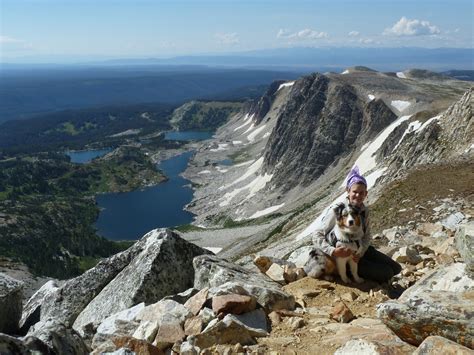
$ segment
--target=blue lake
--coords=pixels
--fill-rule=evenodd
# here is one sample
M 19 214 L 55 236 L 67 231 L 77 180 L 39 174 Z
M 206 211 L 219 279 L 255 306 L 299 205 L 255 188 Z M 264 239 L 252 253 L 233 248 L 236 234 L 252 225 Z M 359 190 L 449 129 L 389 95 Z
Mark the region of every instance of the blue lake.
M 200 140 L 211 139 L 214 133 L 213 132 L 191 131 L 172 131 L 170 132 L 166 132 L 165 135 L 165 139 L 168 140 L 179 140 L 183 141 Z
M 66 154 L 71 158 L 71 162 L 74 163 L 78 163 L 83 164 L 89 162 L 94 159 L 98 157 L 104 156 L 106 154 L 112 151 L 112 148 L 106 148 L 104 149 L 95 150 L 75 151 L 67 151 Z
M 193 215 L 182 208 L 192 200 L 193 194 L 191 187 L 187 186 L 191 182 L 178 175 L 184 171 L 193 152 L 186 152 L 178 156 L 163 161 L 158 166 L 170 180 L 155 186 L 124 193 L 114 193 L 98 195 L 95 200 L 102 209 L 95 225 L 100 235 L 112 240 L 136 240 L 152 229 L 163 227 L 172 227 L 189 223 L 193 220 Z

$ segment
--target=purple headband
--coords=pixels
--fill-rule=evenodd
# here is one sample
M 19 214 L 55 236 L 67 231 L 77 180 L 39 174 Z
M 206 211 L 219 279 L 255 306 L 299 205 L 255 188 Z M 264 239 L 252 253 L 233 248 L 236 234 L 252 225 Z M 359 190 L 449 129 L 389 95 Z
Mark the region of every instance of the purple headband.
M 367 183 L 365 178 L 359 173 L 359 169 L 357 165 L 355 165 L 351 170 L 347 178 L 346 189 L 350 189 L 352 185 L 359 183 L 364 184 L 367 188 Z

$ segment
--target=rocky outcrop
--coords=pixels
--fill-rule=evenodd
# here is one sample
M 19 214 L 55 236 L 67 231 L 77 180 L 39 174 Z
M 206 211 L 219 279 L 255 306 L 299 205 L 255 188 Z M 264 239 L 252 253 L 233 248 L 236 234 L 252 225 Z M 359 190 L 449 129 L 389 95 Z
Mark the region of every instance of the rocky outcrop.
M 299 184 L 306 185 L 320 176 L 328 166 L 334 162 L 344 153 L 349 153 L 354 147 L 355 141 L 371 138 L 396 118 L 396 117 L 381 99 L 367 104 L 358 95 L 354 87 L 319 74 L 313 74 L 297 81 L 292 88 L 288 101 L 278 118 L 277 124 L 270 137 L 265 150 L 264 171 L 270 174 L 274 174 L 272 181 L 280 187 L 292 187 Z
M 22 293 L 23 283 L 0 272 L 0 333 L 14 334 L 18 329 L 20 319 L 22 310 Z
M 413 354 L 414 355 L 427 355 L 446 354 L 467 355 L 472 354 L 472 350 L 455 342 L 449 340 L 445 338 L 438 336 L 429 336 L 423 341 Z
M 466 265 L 466 271 L 470 278 L 474 279 L 474 252 L 473 254 L 474 246 L 474 222 L 471 222 L 460 226 L 455 235 L 456 246 L 463 260 Z
M 439 335 L 468 347 L 472 347 L 474 340 L 474 326 L 471 321 L 474 314 L 472 310 L 472 300 L 474 289 L 474 281 L 465 274 L 465 264 L 457 263 L 446 267 L 441 267 L 426 275 L 410 288 L 396 301 L 388 301 L 379 305 L 376 310 L 379 318 L 403 340 L 414 345 L 418 345 L 427 337 L 433 335 Z
M 0 334 L 0 354 L 5 355 L 29 355 L 30 351 L 22 341 L 14 337 L 4 334 Z
M 58 288 L 56 281 L 52 280 L 45 283 L 39 290 L 34 293 L 24 306 L 21 318 L 19 325 L 20 329 L 23 334 L 27 333 L 29 328 L 40 320 L 41 305 L 45 302 L 45 300 L 52 296 Z
M 234 292 L 236 287 L 244 290 L 247 295 L 254 296 L 259 304 L 268 311 L 284 308 L 285 309 L 293 309 L 295 305 L 294 298 L 282 291 L 280 285 L 262 274 L 257 274 L 250 271 L 239 266 L 213 256 L 206 255 L 194 258 L 195 278 L 194 287 L 202 289 L 206 287 L 215 288 L 210 290 L 210 293 L 218 292 L 220 288 L 225 288 L 227 282 L 230 290 L 225 293 L 235 293 L 242 294 L 239 292 Z
M 272 105 L 275 98 L 275 95 L 279 88 L 281 84 L 282 84 L 286 81 L 282 80 L 278 80 L 273 82 L 272 82 L 266 92 L 257 100 L 253 101 L 248 109 L 248 114 L 253 116 L 252 120 L 255 125 L 260 124 L 269 111 Z
M 168 295 L 180 292 L 191 287 L 194 280 L 194 271 L 192 261 L 195 256 L 211 253 L 186 241 L 170 230 L 158 229 L 150 232 L 142 238 L 145 244 L 143 250 L 104 287 L 100 292 L 82 311 L 78 316 L 73 325 L 75 329 L 81 332 L 83 327 L 91 323 L 96 326 L 104 319 L 112 314 L 142 302 L 147 304 L 154 303 Z
M 70 328 L 59 322 L 54 319 L 46 319 L 48 320 L 41 321 L 35 324 L 28 333 L 27 336 L 37 338 L 46 344 L 53 353 L 60 354 L 71 354 L 84 355 L 89 353 L 88 349 L 80 335 Z
M 472 118 L 472 88 L 466 91 L 462 97 L 444 112 L 427 120 L 416 129 L 406 133 L 401 140 L 400 131 L 394 131 L 391 135 L 398 135 L 400 139 L 396 139 L 396 151 L 382 147 L 382 149 L 387 154 L 379 157 L 385 158 L 388 169 L 384 174 L 383 181 L 388 182 L 394 179 L 402 177 L 408 170 L 420 165 L 437 163 L 454 159 L 456 160 L 466 155 L 472 154 L 471 143 L 474 132 L 474 124 Z M 390 142 L 390 136 L 387 141 Z

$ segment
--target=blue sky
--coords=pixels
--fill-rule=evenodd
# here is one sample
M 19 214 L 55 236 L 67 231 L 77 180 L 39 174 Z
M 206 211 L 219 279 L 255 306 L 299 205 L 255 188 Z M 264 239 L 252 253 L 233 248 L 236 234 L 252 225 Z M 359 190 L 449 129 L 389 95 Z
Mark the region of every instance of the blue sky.
M 175 0 L 171 1 L 151 0 L 0 0 L 0 60 L 12 62 L 19 61 L 82 60 L 116 58 L 154 57 L 158 58 L 185 55 L 211 54 L 286 47 L 404 47 L 409 46 L 435 48 L 442 47 L 473 48 L 473 5 L 471 0 L 400 0 L 396 1 L 376 0 L 355 1 L 250 0 L 239 1 L 221 0 L 195 1 Z

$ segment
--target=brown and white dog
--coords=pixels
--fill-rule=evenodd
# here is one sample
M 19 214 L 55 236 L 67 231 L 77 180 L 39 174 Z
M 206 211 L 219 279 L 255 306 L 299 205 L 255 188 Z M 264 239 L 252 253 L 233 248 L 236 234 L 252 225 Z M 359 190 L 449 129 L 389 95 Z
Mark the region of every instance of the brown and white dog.
M 359 209 L 351 204 L 347 205 L 342 203 L 337 205 L 334 209 L 336 217 L 336 223 L 334 229 L 326 237 L 329 243 L 337 247 L 343 247 L 351 249 L 353 254 L 362 255 L 361 240 L 364 234 L 362 217 Z M 337 271 L 343 282 L 350 283 L 350 280 L 347 275 L 347 265 L 348 263 L 355 282 L 360 283 L 365 282 L 358 274 L 358 263 L 354 261 L 352 255 L 345 257 L 336 257 L 328 255 L 316 248 L 310 252 L 310 257 L 304 268 L 307 275 L 314 278 L 318 278 L 333 274 Z

